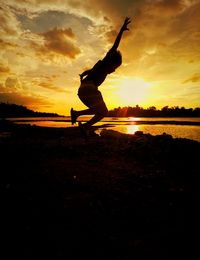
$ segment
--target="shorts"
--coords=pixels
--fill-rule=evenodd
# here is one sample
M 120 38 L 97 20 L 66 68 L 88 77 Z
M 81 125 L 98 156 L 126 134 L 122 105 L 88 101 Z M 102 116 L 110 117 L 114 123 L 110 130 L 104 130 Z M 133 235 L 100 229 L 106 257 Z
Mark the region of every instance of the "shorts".
M 100 114 L 104 116 L 106 116 L 108 112 L 108 110 L 104 101 L 101 93 L 97 88 L 92 81 L 86 81 L 80 84 L 82 85 L 80 86 L 78 91 L 78 95 L 81 101 L 89 108 L 93 110 L 95 114 Z

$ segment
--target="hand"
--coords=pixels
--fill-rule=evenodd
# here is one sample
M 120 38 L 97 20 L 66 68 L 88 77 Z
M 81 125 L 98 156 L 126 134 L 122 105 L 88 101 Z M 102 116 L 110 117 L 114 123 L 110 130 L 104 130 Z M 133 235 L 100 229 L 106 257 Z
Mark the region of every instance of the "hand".
M 121 29 L 123 30 L 121 31 L 125 31 L 130 29 L 127 27 L 130 22 L 131 24 L 131 21 L 129 17 L 126 17 L 123 25 Z
M 83 77 L 82 74 L 79 74 L 80 78 L 80 82 L 82 82 Z

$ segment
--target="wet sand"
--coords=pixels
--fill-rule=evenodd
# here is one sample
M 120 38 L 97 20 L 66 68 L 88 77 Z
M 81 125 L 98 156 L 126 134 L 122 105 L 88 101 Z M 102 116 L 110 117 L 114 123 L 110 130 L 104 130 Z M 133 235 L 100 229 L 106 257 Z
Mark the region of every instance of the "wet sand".
M 178 259 L 189 251 L 190 257 L 198 248 L 198 240 L 194 236 L 199 234 L 197 228 L 199 220 L 198 210 L 200 197 L 199 191 L 200 171 L 199 157 L 200 143 L 186 139 L 174 139 L 168 135 L 153 136 L 139 132 L 134 135 L 121 134 L 111 130 L 103 130 L 100 136 L 95 135 L 86 141 L 81 137 L 78 128 L 49 128 L 26 125 L 17 125 L 1 121 L 0 128 L 1 172 L 1 189 L 3 194 L 1 230 L 3 241 L 2 247 L 7 255 L 24 256 L 65 256 L 69 259 L 79 259 L 83 257 L 93 259 L 172 259 L 172 255 Z

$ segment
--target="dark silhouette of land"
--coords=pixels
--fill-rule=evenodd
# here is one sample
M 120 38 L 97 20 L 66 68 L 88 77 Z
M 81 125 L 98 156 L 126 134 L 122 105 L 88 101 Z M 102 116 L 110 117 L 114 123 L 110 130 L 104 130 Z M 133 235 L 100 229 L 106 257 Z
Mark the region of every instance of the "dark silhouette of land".
M 107 116 L 112 117 L 200 117 L 200 108 L 191 108 L 177 107 L 179 106 L 172 107 L 166 106 L 161 109 L 160 110 L 153 106 L 146 109 L 141 107 L 138 105 L 134 106 L 136 107 L 119 107 L 109 111 Z M 0 118 L 19 117 L 54 117 L 63 116 L 56 113 L 51 113 L 37 112 L 29 109 L 24 106 L 15 104 L 1 103 L 0 104 Z
M 61 116 L 55 113 L 37 112 L 29 109 L 24 106 L 15 104 L 4 103 L 0 103 L 0 118 L 24 117 L 54 117 Z
M 132 117 L 130 116 L 137 117 L 200 117 L 200 108 L 188 108 L 175 106 L 173 107 L 165 106 L 159 110 L 154 106 L 152 106 L 146 109 L 143 108 L 138 105 L 134 106 L 136 107 L 119 107 L 109 111 L 108 116 L 113 117 Z
M 108 130 L 102 131 L 101 136 L 95 136 L 86 142 L 81 138 L 78 127 L 68 128 L 49 128 L 26 125 L 17 125 L 5 122 L 0 132 L 1 166 L 0 185 L 3 196 L 3 202 L 1 206 L 1 254 L 8 256 L 64 256 L 68 259 L 132 259 L 180 259 L 189 252 L 191 260 L 199 248 L 198 242 L 199 208 L 200 196 L 199 192 L 200 172 L 199 155 L 200 143 L 186 139 L 175 139 L 166 134 L 155 136 L 138 132 L 134 135 L 127 135 Z

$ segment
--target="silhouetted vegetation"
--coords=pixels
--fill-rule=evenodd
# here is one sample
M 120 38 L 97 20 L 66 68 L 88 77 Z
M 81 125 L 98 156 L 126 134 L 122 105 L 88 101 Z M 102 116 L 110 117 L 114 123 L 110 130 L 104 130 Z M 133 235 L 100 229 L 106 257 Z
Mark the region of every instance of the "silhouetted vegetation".
M 130 116 L 139 117 L 200 117 L 200 108 L 188 108 L 175 106 L 173 107 L 166 106 L 159 110 L 154 106 L 152 106 L 146 109 L 143 108 L 138 105 L 134 106 L 136 107 L 119 107 L 109 111 L 108 116 L 113 117 L 132 117 Z
M 0 103 L 0 118 L 15 117 L 48 117 L 46 116 L 52 117 L 56 116 L 55 117 L 59 116 L 58 114 L 54 113 L 36 112 L 25 107 L 25 106 L 13 104 L 5 103 Z
M 175 106 L 173 107 L 165 106 L 159 110 L 154 106 L 152 106 L 146 109 L 141 107 L 138 105 L 134 106 L 136 107 L 119 107 L 109 111 L 108 114 L 109 117 L 132 117 L 130 116 L 139 117 L 200 117 L 200 108 L 188 108 Z M 0 118 L 15 117 L 53 117 L 62 116 L 55 113 L 39 112 L 31 110 L 21 105 L 5 103 L 0 103 Z

